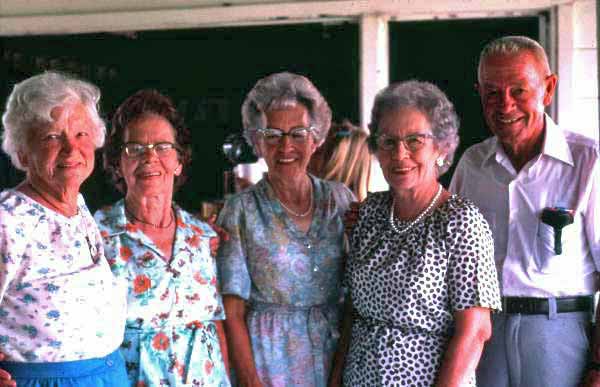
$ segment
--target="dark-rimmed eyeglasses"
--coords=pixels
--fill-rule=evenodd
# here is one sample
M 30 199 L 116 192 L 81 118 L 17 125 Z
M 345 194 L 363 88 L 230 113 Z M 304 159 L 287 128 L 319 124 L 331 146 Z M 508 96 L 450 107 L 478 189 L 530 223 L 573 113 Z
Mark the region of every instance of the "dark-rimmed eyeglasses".
M 161 142 L 149 144 L 143 144 L 135 142 L 128 142 L 123 145 L 122 149 L 124 150 L 126 156 L 133 158 L 141 157 L 148 150 L 154 150 L 157 156 L 161 157 L 166 156 L 170 154 L 172 150 L 176 149 L 176 144 L 169 142 Z
M 403 143 L 406 149 L 411 152 L 417 152 L 422 149 L 425 145 L 428 139 L 434 138 L 433 134 L 420 133 L 415 134 L 411 134 L 403 137 L 399 137 L 389 136 L 384 134 L 377 136 L 376 141 L 377 148 L 384 151 L 391 151 L 397 149 L 400 143 Z
M 313 127 L 301 127 L 292 129 L 288 132 L 285 132 L 279 129 L 267 128 L 257 130 L 267 144 L 272 145 L 276 145 L 280 143 L 284 136 L 289 136 L 291 141 L 297 144 L 305 144 L 310 134 L 314 129 Z

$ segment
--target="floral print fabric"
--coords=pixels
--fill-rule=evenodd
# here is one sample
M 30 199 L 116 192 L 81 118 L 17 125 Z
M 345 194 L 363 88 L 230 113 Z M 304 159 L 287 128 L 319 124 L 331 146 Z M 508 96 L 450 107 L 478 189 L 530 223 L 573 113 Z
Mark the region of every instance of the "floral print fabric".
M 266 178 L 249 189 L 230 198 L 221 212 L 218 223 L 229 233 L 230 239 L 222 244 L 217 261 L 221 278 L 223 294 L 236 295 L 248 301 L 247 325 L 250 335 L 254 359 L 259 376 L 265 386 L 325 386 L 338 336 L 337 330 L 340 308 L 344 242 L 342 216 L 355 197 L 344 185 L 312 178 L 315 208 L 311 226 L 306 234 L 299 231 L 278 202 Z
M 81 360 L 105 356 L 117 349 L 123 338 L 125 307 L 124 287 L 118 285 L 104 257 L 102 243 L 97 227 L 85 204 L 82 195 L 78 196 L 78 214 L 72 217 L 66 217 L 43 206 L 19 191 L 10 189 L 0 193 L 0 351 L 7 355 L 7 361 L 24 362 L 57 362 Z
M 223 361 L 215 324 L 212 320 L 221 320 L 225 317 L 217 282 L 215 261 L 211 252 L 218 243 L 217 235 L 210 226 L 175 206 L 177 227 L 171 261 L 167 263 L 158 247 L 134 224 L 128 222 L 125 215 L 124 204 L 122 200 L 113 205 L 102 209 L 95 214 L 105 245 L 106 256 L 114 274 L 128 283 L 126 332 L 122 348 L 132 386 L 140 387 L 161 386 L 230 386 Z

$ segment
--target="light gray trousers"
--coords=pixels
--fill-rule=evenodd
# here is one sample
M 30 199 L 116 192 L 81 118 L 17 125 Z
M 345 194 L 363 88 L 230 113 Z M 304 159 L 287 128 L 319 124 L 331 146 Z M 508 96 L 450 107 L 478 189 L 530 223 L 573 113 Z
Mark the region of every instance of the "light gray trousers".
M 591 312 L 556 313 L 556 303 L 550 298 L 550 312 L 546 315 L 530 315 L 497 313 L 492 316 L 493 330 L 492 338 L 487 342 L 477 370 L 477 387 L 575 387 L 581 382 L 587 365 L 590 346 L 588 335 L 591 317 Z

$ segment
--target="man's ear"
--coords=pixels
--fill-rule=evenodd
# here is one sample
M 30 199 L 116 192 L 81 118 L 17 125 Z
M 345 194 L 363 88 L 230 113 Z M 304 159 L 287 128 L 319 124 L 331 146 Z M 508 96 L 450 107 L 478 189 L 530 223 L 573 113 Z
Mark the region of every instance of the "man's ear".
M 547 76 L 544 80 L 544 97 L 543 101 L 545 107 L 551 104 L 553 97 L 555 93 L 558 80 L 558 76 L 556 74 L 552 74 Z

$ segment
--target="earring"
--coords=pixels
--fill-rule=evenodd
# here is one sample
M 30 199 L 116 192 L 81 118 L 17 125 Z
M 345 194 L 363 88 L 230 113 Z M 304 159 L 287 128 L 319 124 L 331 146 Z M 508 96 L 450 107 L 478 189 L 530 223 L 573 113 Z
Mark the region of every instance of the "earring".
M 438 157 L 436 160 L 436 165 L 441 168 L 442 167 L 444 166 L 445 162 L 444 158 L 442 157 Z

